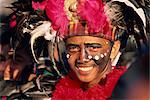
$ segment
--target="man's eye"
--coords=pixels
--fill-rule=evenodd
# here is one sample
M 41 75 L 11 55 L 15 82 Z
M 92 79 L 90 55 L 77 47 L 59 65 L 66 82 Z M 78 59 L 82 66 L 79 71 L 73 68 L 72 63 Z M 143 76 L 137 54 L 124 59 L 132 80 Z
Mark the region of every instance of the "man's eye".
M 87 46 L 87 48 L 91 51 L 97 51 L 102 47 L 99 45 L 95 45 L 97 46 Z
M 75 46 L 69 46 L 68 49 L 69 52 L 78 52 L 80 50 L 79 47 Z

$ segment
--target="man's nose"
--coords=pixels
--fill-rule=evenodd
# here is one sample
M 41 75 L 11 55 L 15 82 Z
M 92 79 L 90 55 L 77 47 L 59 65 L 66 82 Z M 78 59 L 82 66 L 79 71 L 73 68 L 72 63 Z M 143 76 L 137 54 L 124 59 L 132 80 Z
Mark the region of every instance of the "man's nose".
M 82 48 L 79 55 L 79 59 L 80 63 L 82 63 L 88 60 L 87 57 L 87 53 L 84 47 L 83 50 Z

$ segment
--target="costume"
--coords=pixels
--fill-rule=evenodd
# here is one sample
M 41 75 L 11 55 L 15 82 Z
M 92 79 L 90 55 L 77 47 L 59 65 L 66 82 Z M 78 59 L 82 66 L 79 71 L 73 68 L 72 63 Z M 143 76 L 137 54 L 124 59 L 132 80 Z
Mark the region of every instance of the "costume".
M 42 0 L 36 1 L 38 0 L 29 1 L 29 2 L 25 0 L 20 2 L 23 6 L 21 10 L 18 2 L 12 4 L 18 8 L 11 16 L 10 26 L 15 32 L 13 39 L 16 35 L 17 37 L 16 41 L 14 38 L 14 43 L 13 45 L 14 49 L 17 48 L 19 42 L 21 44 L 23 39 L 27 38 L 30 39 L 31 50 L 34 60 L 34 68 L 37 69 L 35 72 L 43 75 L 37 75 L 37 78 L 30 83 L 34 83 L 26 90 L 22 93 L 25 97 L 29 97 L 31 99 L 35 97 L 41 93 L 43 97 L 48 97 L 48 98 L 52 96 L 52 100 L 64 98 L 68 99 L 68 97 L 74 99 L 78 99 L 73 97 L 78 97 L 81 99 L 91 98 L 94 96 L 91 94 L 96 94 L 94 98 L 95 99 L 105 100 L 111 97 L 111 94 L 116 83 L 119 78 L 125 71 L 127 67 L 115 67 L 112 72 L 104 74 L 108 77 L 103 79 L 99 84 L 91 88 L 84 93 L 77 84 L 68 84 L 71 83 L 76 83 L 66 76 L 69 70 L 66 58 L 67 60 L 64 40 L 70 37 L 76 35 L 83 36 L 81 35 L 93 36 L 102 38 L 110 40 L 112 42 L 115 40 L 120 40 L 127 39 L 129 35 L 127 32 L 134 29 L 136 27 L 129 28 L 128 26 L 126 27 L 128 20 L 124 19 L 115 21 L 117 18 L 112 18 L 112 20 L 110 15 L 111 22 L 108 21 L 108 16 L 105 16 L 104 10 L 105 5 L 101 1 L 97 0 L 80 0 L 79 6 L 77 7 L 77 0 Z M 123 5 L 126 6 L 124 3 L 119 3 L 114 1 L 107 4 L 110 11 L 111 7 Z M 59 56 L 57 61 L 54 57 L 54 45 L 57 45 L 57 51 Z M 144 42 L 146 39 L 143 29 L 139 30 L 142 31 L 141 34 L 138 34 L 138 37 L 143 38 Z M 77 88 L 77 91 L 64 89 L 61 89 L 61 87 Z M 125 10 L 115 9 L 112 10 L 122 12 Z M 132 18 L 129 23 L 135 24 Z M 122 49 L 120 51 L 124 50 L 125 46 L 126 45 L 122 45 Z M 76 11 L 78 12 L 79 16 L 76 16 Z M 91 55 L 88 55 L 88 58 L 92 58 Z M 120 41 L 126 44 L 126 41 Z M 113 29 L 110 28 L 110 25 L 112 25 Z M 70 95 L 70 93 L 74 94 L 75 96 Z M 80 34 L 76 30 L 80 30 Z M 55 84 L 56 86 L 56 90 L 54 90 Z M 36 95 L 35 91 L 39 91 Z M 110 14 L 106 9 L 107 14 Z M 97 56 L 92 56 L 96 59 Z M 40 69 L 45 70 L 43 71 L 39 71 Z M 63 91 L 64 94 L 59 93 Z M 125 19 L 127 14 L 124 15 Z M 30 35 L 31 39 L 27 36 Z M 122 28 L 123 25 L 126 28 Z M 99 55 L 103 57 L 105 55 Z M 66 97 L 63 95 L 66 94 Z M 24 5 L 21 3 L 25 3 Z M 60 84 L 59 80 L 60 78 Z
M 112 92 L 118 80 L 122 74 L 126 71 L 126 67 L 113 67 L 114 69 L 107 75 L 105 79 L 104 79 L 98 84 L 92 87 L 87 90 L 82 90 L 77 81 L 75 81 L 68 76 L 67 75 L 64 79 L 63 77 L 56 86 L 56 90 L 54 90 L 54 92 L 52 96 L 52 100 L 67 99 L 69 98 L 71 100 L 77 100 L 81 99 L 86 100 L 106 100 L 110 98 L 112 94 Z

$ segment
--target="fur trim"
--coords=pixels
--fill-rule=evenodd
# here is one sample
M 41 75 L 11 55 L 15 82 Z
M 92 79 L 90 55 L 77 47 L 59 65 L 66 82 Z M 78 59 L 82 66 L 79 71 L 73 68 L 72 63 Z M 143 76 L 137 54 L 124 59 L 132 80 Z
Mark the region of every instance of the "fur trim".
M 53 100 L 63 100 L 61 99 L 68 100 L 66 99 L 73 100 L 107 100 L 112 94 L 112 92 L 117 82 L 121 75 L 123 75 L 126 70 L 126 67 L 122 66 L 123 67 L 119 67 L 112 70 L 112 72 L 110 72 L 104 80 L 102 83 L 102 81 L 98 84 L 92 87 L 85 91 L 80 88 L 79 82 L 75 81 L 68 76 L 65 76 L 67 77 L 61 79 L 59 83 L 56 85 L 56 89 L 53 94 L 52 99 Z

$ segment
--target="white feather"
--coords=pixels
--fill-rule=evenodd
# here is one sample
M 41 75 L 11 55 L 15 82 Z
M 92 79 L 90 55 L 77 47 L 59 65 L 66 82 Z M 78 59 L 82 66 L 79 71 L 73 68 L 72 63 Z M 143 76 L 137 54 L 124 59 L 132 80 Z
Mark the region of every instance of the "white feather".
M 50 28 L 51 24 L 49 21 L 44 21 L 42 25 L 39 26 L 32 31 L 31 31 L 30 35 L 31 33 L 31 40 L 30 38 L 31 42 L 31 50 L 34 58 L 37 63 L 39 63 L 37 59 L 36 58 L 33 47 L 33 45 L 35 41 L 35 39 L 41 36 L 43 36 L 48 32 L 50 32 Z
M 53 42 L 55 41 L 56 33 L 57 33 L 55 30 L 54 31 L 52 27 L 51 30 L 47 31 L 44 36 L 45 39 Z
M 146 27 L 146 18 L 144 12 L 142 8 L 137 8 L 128 0 L 113 0 L 111 1 L 116 1 L 123 2 L 127 5 L 133 8 L 135 12 L 139 15 L 142 20 L 145 27 Z

